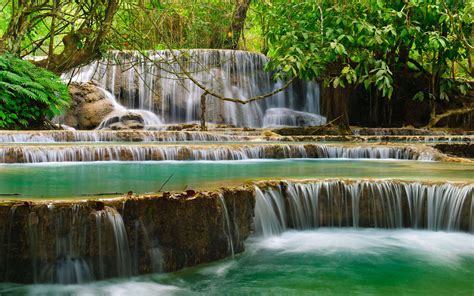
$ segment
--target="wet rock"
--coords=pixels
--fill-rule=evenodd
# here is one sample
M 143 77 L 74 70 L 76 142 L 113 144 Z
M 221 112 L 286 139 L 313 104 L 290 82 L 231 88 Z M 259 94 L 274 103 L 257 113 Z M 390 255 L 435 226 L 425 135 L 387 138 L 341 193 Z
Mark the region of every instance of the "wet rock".
M 90 280 L 98 280 L 113 277 L 127 277 L 132 275 L 165 271 L 174 271 L 185 267 L 221 259 L 231 255 L 225 225 L 225 216 L 220 195 L 227 204 L 228 216 L 232 219 L 231 232 L 235 252 L 242 252 L 244 248 L 243 241 L 250 235 L 255 203 L 252 190 L 242 188 L 238 190 L 229 190 L 203 194 L 191 199 L 185 197 L 193 192 L 185 192 L 181 198 L 172 198 L 169 192 L 161 196 L 154 195 L 130 198 L 126 197 L 93 201 L 63 201 L 50 204 L 31 202 L 32 207 L 16 206 L 12 203 L 0 203 L 0 279 L 4 281 L 28 283 L 39 282 L 57 282 L 59 280 L 47 275 L 55 274 L 58 270 L 79 272 L 78 277 L 66 283 L 75 283 L 82 276 Z M 68 265 L 58 264 L 58 260 Z M 62 258 L 71 258 L 65 262 Z
M 434 149 L 435 148 L 446 154 L 453 156 L 470 158 L 474 159 L 474 144 L 472 143 L 451 143 L 449 144 L 438 144 L 434 145 Z
M 130 111 L 123 114 L 112 116 L 106 119 L 101 123 L 99 127 L 100 129 L 123 130 L 127 130 L 131 129 L 136 130 L 140 130 L 144 129 L 145 125 L 145 121 L 142 115 L 135 113 Z
M 72 99 L 70 107 L 64 116 L 64 122 L 66 125 L 76 129 L 94 129 L 102 122 L 104 118 L 114 110 L 114 105 L 105 95 L 102 90 L 93 83 L 89 82 L 90 83 L 71 83 L 69 87 L 69 91 Z

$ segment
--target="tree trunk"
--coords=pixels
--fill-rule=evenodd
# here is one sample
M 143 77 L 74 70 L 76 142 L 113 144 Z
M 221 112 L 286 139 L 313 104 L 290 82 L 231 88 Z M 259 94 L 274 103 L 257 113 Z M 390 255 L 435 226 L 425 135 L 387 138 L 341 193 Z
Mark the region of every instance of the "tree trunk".
M 54 54 L 46 59 L 34 62 L 37 66 L 43 67 L 53 72 L 60 74 L 79 66 L 87 64 L 101 56 L 100 46 L 104 41 L 111 29 L 113 19 L 119 7 L 120 0 L 108 0 L 103 19 L 101 23 L 98 32 L 94 32 L 92 28 L 88 27 L 83 28 L 82 30 L 69 32 L 63 39 L 64 49 L 60 54 Z M 78 48 L 78 45 L 81 40 L 87 40 L 82 48 Z
M 200 106 L 201 112 L 200 119 L 201 127 L 201 131 L 205 131 L 207 130 L 206 123 L 206 95 L 209 93 L 205 92 L 201 95 Z
M 223 45 L 224 48 L 233 49 L 237 49 L 239 40 L 241 35 L 244 28 L 247 12 L 251 2 L 251 0 L 236 0 L 236 9 L 234 13 L 232 22 L 230 27 L 227 31 L 227 35 Z

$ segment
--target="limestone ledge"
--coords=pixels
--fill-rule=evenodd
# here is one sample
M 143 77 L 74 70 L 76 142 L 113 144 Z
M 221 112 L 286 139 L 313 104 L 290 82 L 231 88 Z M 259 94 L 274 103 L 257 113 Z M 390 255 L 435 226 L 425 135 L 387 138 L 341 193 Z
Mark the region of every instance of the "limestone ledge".
M 300 180 L 260 181 L 233 187 L 227 187 L 214 190 L 197 192 L 190 190 L 183 192 L 137 195 L 130 193 L 126 196 L 88 200 L 0 200 L 0 281 L 31 283 L 36 282 L 52 282 L 51 273 L 60 271 L 65 262 L 86 262 L 95 280 L 164 271 L 169 272 L 192 266 L 225 258 L 244 250 L 244 241 L 253 233 L 255 206 L 255 185 L 263 190 L 280 190 L 289 204 L 287 188 L 292 184 L 327 183 L 318 198 L 319 226 L 353 227 L 353 200 L 348 191 L 351 184 L 361 184 L 358 205 L 358 227 L 385 227 L 388 212 L 385 204 L 396 197 L 403 223 L 402 227 L 412 227 L 411 208 L 403 186 L 417 186 L 421 189 L 414 192 L 427 192 L 427 187 L 440 186 L 452 186 L 463 189 L 466 197 L 459 210 L 459 229 L 465 231 L 472 230 L 473 218 L 471 211 L 474 187 L 472 183 L 454 182 L 418 182 L 388 179 L 307 179 Z M 427 197 L 422 200 L 421 217 L 427 217 Z M 289 214 L 287 223 L 289 228 L 297 227 L 291 222 L 296 218 Z M 421 229 L 428 227 L 426 222 L 418 222 Z
M 234 253 L 241 253 L 244 249 L 243 242 L 251 233 L 255 205 L 253 190 L 241 187 L 208 192 L 165 193 L 157 195 L 128 196 L 115 198 L 91 200 L 23 201 L 1 201 L 0 209 L 0 281 L 24 282 L 25 283 L 50 281 L 44 271 L 49 266 L 59 266 L 66 255 L 75 260 L 82 257 L 91 268 L 95 279 L 134 275 L 161 271 L 170 272 L 186 267 L 222 259 L 231 255 L 230 237 Z M 227 227 L 224 208 L 220 196 L 224 199 L 230 223 Z M 123 261 L 119 264 L 117 260 L 125 260 L 125 268 Z

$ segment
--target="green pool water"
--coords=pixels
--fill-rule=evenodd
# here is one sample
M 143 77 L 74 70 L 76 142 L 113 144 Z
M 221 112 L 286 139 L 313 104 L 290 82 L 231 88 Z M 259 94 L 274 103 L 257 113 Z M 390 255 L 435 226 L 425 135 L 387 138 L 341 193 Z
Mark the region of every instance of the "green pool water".
M 472 295 L 474 291 L 474 236 L 469 234 L 436 232 L 415 230 L 337 229 L 323 229 L 307 231 L 292 231 L 284 233 L 279 237 L 255 238 L 248 241 L 245 252 L 231 259 L 187 269 L 171 274 L 154 274 L 128 279 L 117 279 L 80 285 L 34 285 L 0 284 L 0 293 L 41 295 L 48 294 L 83 295 L 342 295 Z
M 0 195 L 17 194 L 21 197 L 36 197 L 41 198 L 68 197 L 133 191 L 139 193 L 158 191 L 165 181 L 171 177 L 162 190 L 204 189 L 237 184 L 252 180 L 275 179 L 310 178 L 397 178 L 409 180 L 465 181 L 469 182 L 474 180 L 474 166 L 450 163 L 404 161 L 343 160 L 292 160 L 243 161 L 229 161 L 207 162 L 203 161 L 175 162 L 102 162 L 62 164 L 38 164 L 0 165 Z
M 72 197 L 113 193 L 125 193 L 131 190 L 136 193 L 155 192 L 170 178 L 161 190 L 206 189 L 229 185 L 237 185 L 249 181 L 271 179 L 332 178 L 394 178 L 408 180 L 420 180 L 472 182 L 474 178 L 474 165 L 453 163 L 408 161 L 352 160 L 289 159 L 284 160 L 220 161 L 174 161 L 152 162 L 106 162 L 72 163 L 20 164 L 8 164 L 0 165 L 0 193 L 2 198 L 49 198 Z

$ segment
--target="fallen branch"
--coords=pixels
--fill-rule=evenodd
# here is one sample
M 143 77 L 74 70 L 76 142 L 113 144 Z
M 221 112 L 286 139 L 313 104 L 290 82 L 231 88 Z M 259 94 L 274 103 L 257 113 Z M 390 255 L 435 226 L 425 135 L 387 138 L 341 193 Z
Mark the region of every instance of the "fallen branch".
M 163 188 L 170 180 L 174 175 L 175 174 L 171 174 L 168 178 L 161 186 L 158 191 L 158 192 L 162 192 L 161 191 Z

